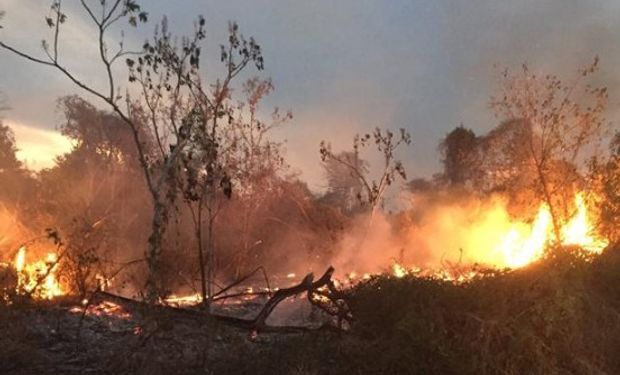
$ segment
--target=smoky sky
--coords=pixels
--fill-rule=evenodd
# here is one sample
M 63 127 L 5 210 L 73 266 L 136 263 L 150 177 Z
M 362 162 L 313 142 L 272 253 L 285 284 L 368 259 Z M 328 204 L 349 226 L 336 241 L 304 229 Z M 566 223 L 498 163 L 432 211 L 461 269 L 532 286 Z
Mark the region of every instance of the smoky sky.
M 136 31 L 127 26 L 126 39 L 139 44 L 163 15 L 167 15 L 171 30 L 177 34 L 188 34 L 198 13 L 204 15 L 207 22 L 207 77 L 215 77 L 219 46 L 225 40 L 228 21 L 237 21 L 245 35 L 254 37 L 262 46 L 266 67 L 262 75 L 272 78 L 277 89 L 263 105 L 265 112 L 274 106 L 292 110 L 295 119 L 276 135 L 286 141 L 288 160 L 316 190 L 323 186 L 318 146 L 322 139 L 331 140 L 335 149 L 349 147 L 353 134 L 377 127 L 408 128 L 414 143 L 400 153 L 410 177 L 428 176 L 440 169 L 437 143 L 448 131 L 461 123 L 479 133 L 487 131 L 498 123 L 487 105 L 494 86 L 495 65 L 515 67 L 526 61 L 535 69 L 568 77 L 598 54 L 602 66 L 600 80 L 610 88 L 610 121 L 616 122 L 620 68 L 620 2 L 613 0 L 586 1 L 564 0 L 377 1 L 351 0 L 329 1 L 261 1 L 150 0 L 141 2 L 150 15 L 150 23 Z M 31 65 L 1 50 L 0 55 L 0 88 L 8 97 L 12 109 L 4 114 L 5 120 L 32 127 L 52 129 L 61 121 L 55 110 L 55 99 L 60 96 L 80 92 L 50 68 Z M 40 53 L 40 40 L 49 34 L 44 25 L 48 2 L 40 0 L 3 0 L 0 7 L 7 12 L 0 38 L 34 53 Z M 69 22 L 61 51 L 65 61 L 90 83 L 102 85 L 101 66 L 97 65 L 94 47 L 90 42 L 88 21 L 75 1 L 65 1 Z M 120 37 L 120 31 L 115 29 L 113 36 Z M 127 73 L 119 69 L 119 78 Z

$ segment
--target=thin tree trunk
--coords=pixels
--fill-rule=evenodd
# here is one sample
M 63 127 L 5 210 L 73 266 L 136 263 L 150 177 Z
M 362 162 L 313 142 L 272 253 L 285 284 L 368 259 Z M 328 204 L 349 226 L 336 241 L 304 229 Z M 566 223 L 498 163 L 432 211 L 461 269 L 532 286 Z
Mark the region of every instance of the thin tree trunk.
M 148 302 L 154 303 L 159 298 L 160 284 L 160 274 L 159 270 L 160 256 L 162 248 L 162 241 L 165 228 L 165 224 L 166 206 L 158 198 L 154 198 L 154 207 L 152 223 L 152 230 L 148 240 L 147 261 L 149 272 L 147 283 L 147 293 L 146 297 Z
M 204 307 L 208 300 L 208 293 L 207 289 L 208 281 L 205 274 L 205 270 L 204 249 L 203 244 L 202 223 L 203 225 L 202 214 L 203 209 L 202 206 L 202 200 L 200 200 L 198 208 L 198 215 L 196 229 L 196 237 L 198 250 L 199 260 L 200 273 L 201 277 L 201 300 Z
M 239 253 L 236 260 L 235 271 L 235 278 L 239 278 L 241 277 L 249 255 L 250 247 L 249 234 L 250 220 L 250 209 L 245 205 L 243 216 L 242 239 L 242 249 Z
M 207 276 L 206 281 L 207 299 L 205 300 L 206 304 L 205 304 L 207 311 L 211 312 L 211 299 L 213 295 L 212 284 L 213 286 L 214 272 L 214 248 L 213 231 L 214 219 L 212 206 L 210 205 L 208 208 L 209 219 L 208 224 L 208 232 L 207 255 Z
M 552 200 L 551 194 L 549 191 L 548 185 L 545 176 L 541 166 L 537 166 L 537 170 L 542 187 L 544 196 L 548 206 L 552 221 L 553 229 L 555 235 L 556 243 L 560 243 L 562 239 L 561 236 L 561 232 L 558 218 L 556 213 L 555 206 Z

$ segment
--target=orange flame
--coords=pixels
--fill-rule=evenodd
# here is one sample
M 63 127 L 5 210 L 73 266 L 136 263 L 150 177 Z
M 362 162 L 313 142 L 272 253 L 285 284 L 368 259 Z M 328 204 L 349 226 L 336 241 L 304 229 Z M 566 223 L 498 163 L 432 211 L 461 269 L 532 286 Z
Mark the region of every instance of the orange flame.
M 504 263 L 499 265 L 514 268 L 521 267 L 538 259 L 542 256 L 546 244 L 550 243 L 554 237 L 551 214 L 548 206 L 543 203 L 539 208 L 537 216 L 528 233 L 520 232 L 514 227 L 506 234 L 499 248 L 504 257 Z M 561 227 L 561 233 L 560 244 L 579 246 L 585 250 L 594 253 L 600 253 L 608 244 L 607 240 L 596 237 L 594 228 L 588 217 L 588 210 L 582 192 L 575 194 L 574 202 L 576 210 L 568 222 Z
M 403 277 L 409 273 L 407 269 L 405 267 L 398 263 L 394 263 L 392 267 L 392 272 L 394 276 L 398 278 L 402 278 Z
M 554 233 L 552 216 L 549 207 L 546 203 L 541 203 L 534 220 L 531 224 L 519 221 L 510 221 L 506 208 L 496 205 L 483 212 L 483 217 L 491 219 L 486 220 L 469 232 L 464 239 L 469 247 L 475 252 L 467 254 L 467 262 L 487 265 L 499 268 L 517 268 L 522 267 L 539 259 L 543 256 L 546 246 L 554 241 L 556 237 Z M 597 236 L 594 226 L 590 220 L 590 215 L 583 193 L 579 192 L 574 197 L 575 212 L 565 224 L 561 226 L 559 244 L 564 245 L 574 245 L 595 254 L 601 253 L 608 244 L 607 239 Z M 392 275 L 400 278 L 418 269 L 408 269 L 396 262 L 392 267 Z M 464 276 L 455 277 L 439 272 L 432 273 L 436 277 L 457 281 Z M 445 225 L 451 226 L 450 218 L 446 217 Z
M 593 227 L 589 220 L 587 207 L 584 200 L 583 195 L 580 193 L 575 196 L 576 213 L 572 218 L 562 229 L 562 243 L 566 245 L 578 245 L 588 251 L 599 254 L 609 243 L 605 238 L 597 238 L 594 234 Z
M 30 263 L 26 263 L 26 247 L 22 246 L 18 251 L 14 263 L 17 274 L 17 287 L 16 292 L 22 294 L 27 293 L 38 299 L 51 299 L 65 294 L 60 284 L 57 279 L 56 273 L 57 269 L 57 258 L 56 254 L 52 253 L 47 254 L 45 260 L 40 260 Z
M 502 266 L 513 268 L 521 267 L 541 257 L 551 232 L 552 217 L 548 206 L 543 203 L 539 209 L 536 217 L 529 232 L 521 230 L 521 232 L 515 224 L 504 236 L 499 248 L 504 260 Z

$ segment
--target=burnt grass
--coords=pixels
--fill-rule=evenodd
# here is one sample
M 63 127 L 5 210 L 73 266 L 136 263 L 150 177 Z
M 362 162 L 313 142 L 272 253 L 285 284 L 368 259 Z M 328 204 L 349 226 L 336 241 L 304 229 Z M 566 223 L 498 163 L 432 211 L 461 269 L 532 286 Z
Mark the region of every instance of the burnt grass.
M 132 319 L 89 316 L 84 318 L 68 310 L 72 303 L 60 301 L 52 303 L 18 303 L 0 308 L 0 373 L 16 374 L 616 374 L 620 372 L 620 248 L 615 246 L 594 259 L 587 259 L 574 249 L 556 249 L 543 260 L 517 271 L 489 273 L 463 285 L 410 275 L 400 279 L 387 275 L 375 277 L 350 291 L 350 306 L 356 319 L 348 332 L 317 331 L 292 334 L 260 334 L 255 340 L 245 331 L 211 320 L 185 319 L 147 311 L 132 311 Z

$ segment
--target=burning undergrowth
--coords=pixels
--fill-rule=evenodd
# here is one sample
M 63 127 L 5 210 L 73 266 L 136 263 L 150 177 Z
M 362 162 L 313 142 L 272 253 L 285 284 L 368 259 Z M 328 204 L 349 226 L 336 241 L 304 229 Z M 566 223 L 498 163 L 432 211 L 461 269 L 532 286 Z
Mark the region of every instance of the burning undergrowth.
M 206 369 L 223 373 L 288 373 L 302 369 L 311 373 L 341 373 L 516 374 L 525 372 L 537 374 L 561 373 L 572 374 L 616 373 L 620 368 L 617 358 L 620 296 L 614 286 L 619 282 L 620 256 L 617 248 L 611 248 L 599 255 L 574 247 L 561 247 L 548 252 L 539 260 L 518 270 L 479 273 L 465 283 L 457 283 L 431 275 L 410 273 L 401 277 L 391 274 L 375 275 L 350 287 L 348 300 L 355 319 L 346 335 L 322 331 L 285 335 L 264 333 L 255 338 L 246 330 L 183 313 L 151 309 L 147 306 L 101 295 L 79 307 L 67 302 L 44 302 L 0 308 L 4 335 L 0 338 L 4 349 L 0 361 L 4 369 L 32 370 L 41 373 L 82 373 L 86 368 L 95 373 L 164 373 L 173 369 L 179 373 L 197 373 Z
M 542 257 L 546 247 L 557 242 L 562 245 L 579 246 L 594 254 L 600 253 L 608 244 L 608 240 L 597 231 L 598 216 L 594 197 L 581 192 L 575 193 L 567 211 L 567 218 L 561 225 L 559 242 L 556 238 L 548 205 L 543 202 L 539 203 L 536 210 L 531 210 L 531 204 L 525 205 L 529 210 L 516 210 L 522 215 L 515 215 L 515 209 L 509 206 L 509 197 L 496 194 L 487 198 L 447 191 L 433 194 L 413 194 L 410 198 L 412 208 L 393 215 L 378 214 L 371 219 L 367 216 L 358 217 L 351 230 L 341 237 L 336 254 L 330 261 L 339 270 L 355 277 L 390 271 L 401 274 L 408 270 L 418 272 L 432 270 L 449 273 L 452 269 L 475 266 L 492 269 L 517 268 L 522 267 Z
M 552 245 L 577 246 L 593 254 L 598 254 L 607 246 L 608 240 L 597 234 L 595 207 L 584 192 L 576 192 L 569 208 L 569 213 L 560 228 L 560 240 L 556 240 L 548 205 L 543 201 L 529 219 L 520 219 L 511 214 L 506 198 L 496 195 L 486 198 L 469 197 L 442 199 L 415 196 L 412 200 L 415 208 L 395 214 L 358 215 L 346 224 L 349 229 L 339 234 L 330 253 L 306 263 L 305 267 L 292 266 L 286 261 L 267 272 L 264 267 L 258 267 L 251 273 L 233 278 L 225 276 L 217 282 L 232 286 L 214 294 L 214 300 L 248 302 L 254 299 L 271 295 L 280 288 L 289 286 L 308 272 L 324 269 L 329 265 L 335 265 L 335 281 L 339 286 L 348 287 L 382 273 L 390 273 L 398 277 L 407 275 L 432 276 L 446 280 L 465 281 L 487 271 L 520 268 L 545 256 L 545 249 Z M 73 295 L 77 298 L 84 298 L 95 290 L 110 291 L 134 298 L 141 299 L 140 282 L 136 268 L 144 265 L 142 260 L 121 264 L 115 268 L 100 262 L 94 249 L 82 253 L 80 248 L 63 242 L 57 230 L 49 230 L 46 235 L 23 244 L 15 251 L 6 251 L 10 256 L 2 265 L 5 290 L 39 299 L 50 299 L 64 295 Z M 175 263 L 178 278 L 184 281 L 162 295 L 162 302 L 179 306 L 191 306 L 201 303 L 201 296 L 193 282 L 182 275 L 188 270 Z M 123 273 L 133 276 L 133 282 L 128 282 Z

